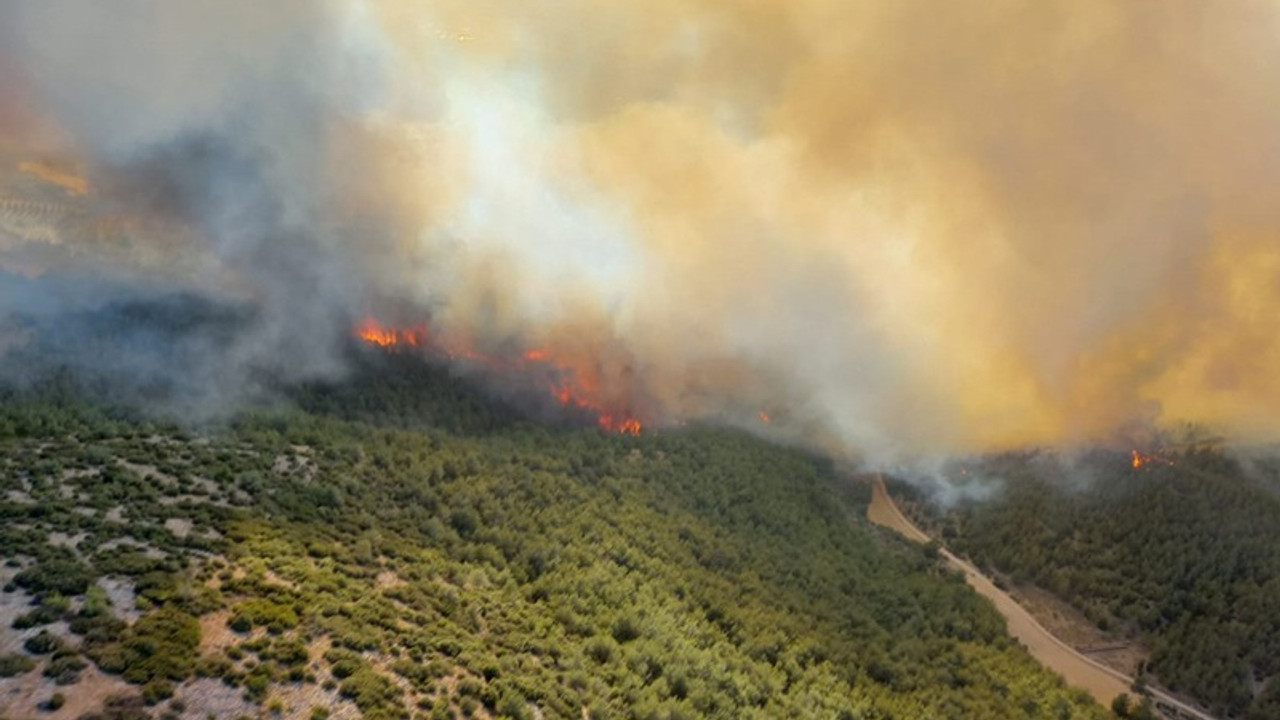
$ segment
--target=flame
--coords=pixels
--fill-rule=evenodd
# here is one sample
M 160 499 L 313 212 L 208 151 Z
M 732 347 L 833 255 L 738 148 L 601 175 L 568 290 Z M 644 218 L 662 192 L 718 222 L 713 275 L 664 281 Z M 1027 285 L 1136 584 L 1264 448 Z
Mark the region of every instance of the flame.
M 619 412 L 600 389 L 602 384 L 596 372 L 589 371 L 581 365 L 564 359 L 545 348 L 530 348 L 515 360 L 482 353 L 464 338 L 433 335 L 425 324 L 405 329 L 385 325 L 372 317 L 366 317 L 355 326 L 354 335 L 366 343 L 388 350 L 395 350 L 407 347 L 426 350 L 453 360 L 464 360 L 474 363 L 495 374 L 512 374 L 545 375 L 548 370 L 554 373 L 556 381 L 548 387 L 549 393 L 561 406 L 583 411 L 595 416 L 599 427 L 609 432 L 637 436 L 641 434 L 643 427 L 641 420 L 626 412 Z
M 1137 469 L 1153 464 L 1161 464 L 1170 466 L 1174 466 L 1178 463 L 1171 458 L 1165 457 L 1157 453 L 1144 453 L 1134 448 L 1131 452 L 1131 462 L 1132 468 Z
M 771 424 L 771 419 L 768 413 L 764 410 L 759 410 L 758 416 L 761 422 L 765 424 Z
M 599 417 L 598 423 L 602 429 L 614 432 L 635 436 L 639 436 L 642 431 L 642 424 L 638 419 L 632 418 L 628 418 L 624 419 L 619 422 L 614 419 L 612 415 L 604 414 Z
M 427 335 L 425 328 L 419 328 L 399 329 L 386 326 L 372 318 L 365 318 L 356 327 L 355 332 L 356 336 L 365 342 L 385 348 L 392 348 L 400 346 L 418 347 L 422 346 Z

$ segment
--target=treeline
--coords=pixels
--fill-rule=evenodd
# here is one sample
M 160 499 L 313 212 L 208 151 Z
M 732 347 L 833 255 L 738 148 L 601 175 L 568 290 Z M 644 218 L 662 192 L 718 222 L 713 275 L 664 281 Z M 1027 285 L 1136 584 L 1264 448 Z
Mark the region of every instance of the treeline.
M 194 432 L 82 403 L 71 394 L 10 395 L 0 408 L 0 552 L 18 567 L 10 590 L 31 596 L 26 634 L 67 621 L 72 633 L 42 655 L 25 651 L 0 663 L 13 676 L 90 662 L 141 687 L 143 700 L 172 715 L 187 709 L 182 690 L 197 678 L 218 678 L 267 710 L 277 710 L 286 688 L 312 684 L 371 718 L 529 717 L 655 718 L 1103 718 L 1106 712 L 1038 666 L 1008 638 L 997 613 L 925 552 L 875 535 L 859 518 L 868 494 L 847 486 L 823 460 L 730 431 L 694 428 L 629 437 L 534 424 L 432 368 L 386 373 L 386 365 L 345 385 L 304 387 L 295 397 L 307 411 L 258 411 L 224 428 Z M 126 581 L 135 589 L 141 619 L 126 625 L 120 608 L 103 608 L 102 577 Z M 203 646 L 199 620 L 217 612 L 237 639 L 228 647 Z M 103 716 L 138 708 L 118 699 Z
M 1161 684 L 1204 701 L 1215 713 L 1259 720 L 1280 720 L 1280 505 L 1278 464 L 1263 453 L 1248 461 L 1209 446 L 1141 458 L 1136 468 L 1131 453 L 1097 451 L 1068 459 L 1045 453 L 1009 455 L 968 464 L 965 477 L 998 483 L 1000 490 L 989 500 L 933 512 L 932 522 L 949 544 L 981 565 L 1050 591 L 1074 605 L 1101 628 L 1140 639 L 1153 650 L 1146 669 Z

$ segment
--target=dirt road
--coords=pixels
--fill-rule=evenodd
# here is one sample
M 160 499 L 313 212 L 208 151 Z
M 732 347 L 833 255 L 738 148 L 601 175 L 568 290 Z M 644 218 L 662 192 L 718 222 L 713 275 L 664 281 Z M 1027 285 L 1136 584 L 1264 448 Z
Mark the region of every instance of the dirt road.
M 940 551 L 952 567 L 961 571 L 970 585 L 978 592 L 992 601 L 998 611 L 1005 617 L 1009 632 L 1023 644 L 1037 661 L 1063 676 L 1069 685 L 1085 690 L 1106 707 L 1118 694 L 1131 693 L 1132 679 L 1081 654 L 1046 630 L 1032 615 L 969 563 L 944 548 Z M 866 517 L 874 523 L 887 527 L 916 542 L 928 542 L 931 538 L 903 515 L 888 493 L 883 480 L 878 477 L 873 482 L 873 493 Z M 1160 691 L 1152 689 L 1153 701 L 1176 709 L 1176 715 L 1161 707 L 1162 713 L 1167 717 L 1182 717 L 1204 720 L 1216 719 Z

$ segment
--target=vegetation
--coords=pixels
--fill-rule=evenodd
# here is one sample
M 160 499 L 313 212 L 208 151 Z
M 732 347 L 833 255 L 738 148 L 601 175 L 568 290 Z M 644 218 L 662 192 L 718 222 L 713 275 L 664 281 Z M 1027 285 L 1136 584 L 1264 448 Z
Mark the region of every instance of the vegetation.
M 1209 445 L 1191 445 L 1134 461 L 1131 453 L 1099 451 L 1068 459 L 1045 453 L 1009 455 L 967 464 L 953 479 L 981 478 L 1002 488 L 995 497 L 946 510 L 917 506 L 951 546 L 1018 584 L 1035 584 L 1068 601 L 1103 629 L 1140 640 L 1152 650 L 1146 670 L 1164 686 L 1202 700 L 1215 712 L 1258 720 L 1280 720 L 1280 495 L 1280 465 L 1267 454 L 1229 454 Z
M 7 678 L 27 673 L 34 669 L 36 665 L 35 661 L 27 655 L 18 653 L 9 653 L 4 655 L 0 655 L 0 678 Z
M 219 678 L 270 713 L 280 709 L 278 690 L 312 684 L 371 718 L 505 717 L 680 718 L 704 717 L 949 718 L 1103 718 L 1108 713 L 1040 668 L 1008 638 L 995 611 L 926 552 L 870 530 L 860 518 L 869 494 L 842 481 L 825 461 L 729 431 L 695 428 L 630 437 L 530 424 L 436 369 L 393 356 L 348 385 L 299 389 L 293 410 L 262 411 L 198 432 L 85 402 L 63 381 L 4 399 L 0 416 L 0 553 L 17 564 L 11 591 L 30 595 L 29 628 L 67 620 L 71 639 L 50 631 L 37 649 L 67 672 L 82 657 L 140 687 L 137 698 L 114 698 L 95 717 L 131 719 L 201 678 Z M 129 625 L 101 590 L 108 581 L 131 586 L 140 618 Z

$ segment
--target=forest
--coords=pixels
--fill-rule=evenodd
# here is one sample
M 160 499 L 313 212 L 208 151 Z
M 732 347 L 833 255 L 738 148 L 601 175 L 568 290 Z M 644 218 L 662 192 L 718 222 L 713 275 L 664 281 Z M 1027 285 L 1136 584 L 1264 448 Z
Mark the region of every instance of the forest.
M 895 492 L 915 499 L 909 505 L 950 547 L 1014 584 L 1041 587 L 1073 605 L 1100 628 L 1118 637 L 1134 639 L 1150 649 L 1143 679 L 1200 700 L 1217 715 L 1262 720 L 1280 720 L 1280 463 L 1275 448 L 1226 448 L 1216 442 L 1176 443 L 1146 451 L 1113 449 L 1064 454 L 1045 451 L 1006 454 L 954 465 L 947 480 L 959 487 L 982 485 L 997 489 L 982 501 L 959 502 L 949 507 L 927 501 L 927 494 L 902 484 Z
M 996 611 L 926 551 L 869 526 L 863 518 L 870 492 L 812 454 L 767 443 L 739 431 L 695 426 L 621 437 L 590 428 L 534 422 L 440 368 L 414 357 L 369 355 L 348 381 L 292 388 L 280 401 L 238 414 L 232 421 L 192 427 L 99 399 L 67 375 L 5 392 L 0 405 L 0 541 L 5 607 L 18 607 L 0 637 L 0 715 L 66 717 L 88 680 L 113 687 L 83 718 L 431 718 L 948 718 L 1106 718 L 1111 714 L 1043 669 L 1009 638 Z M 10 700 L 20 688 L 39 702 Z

